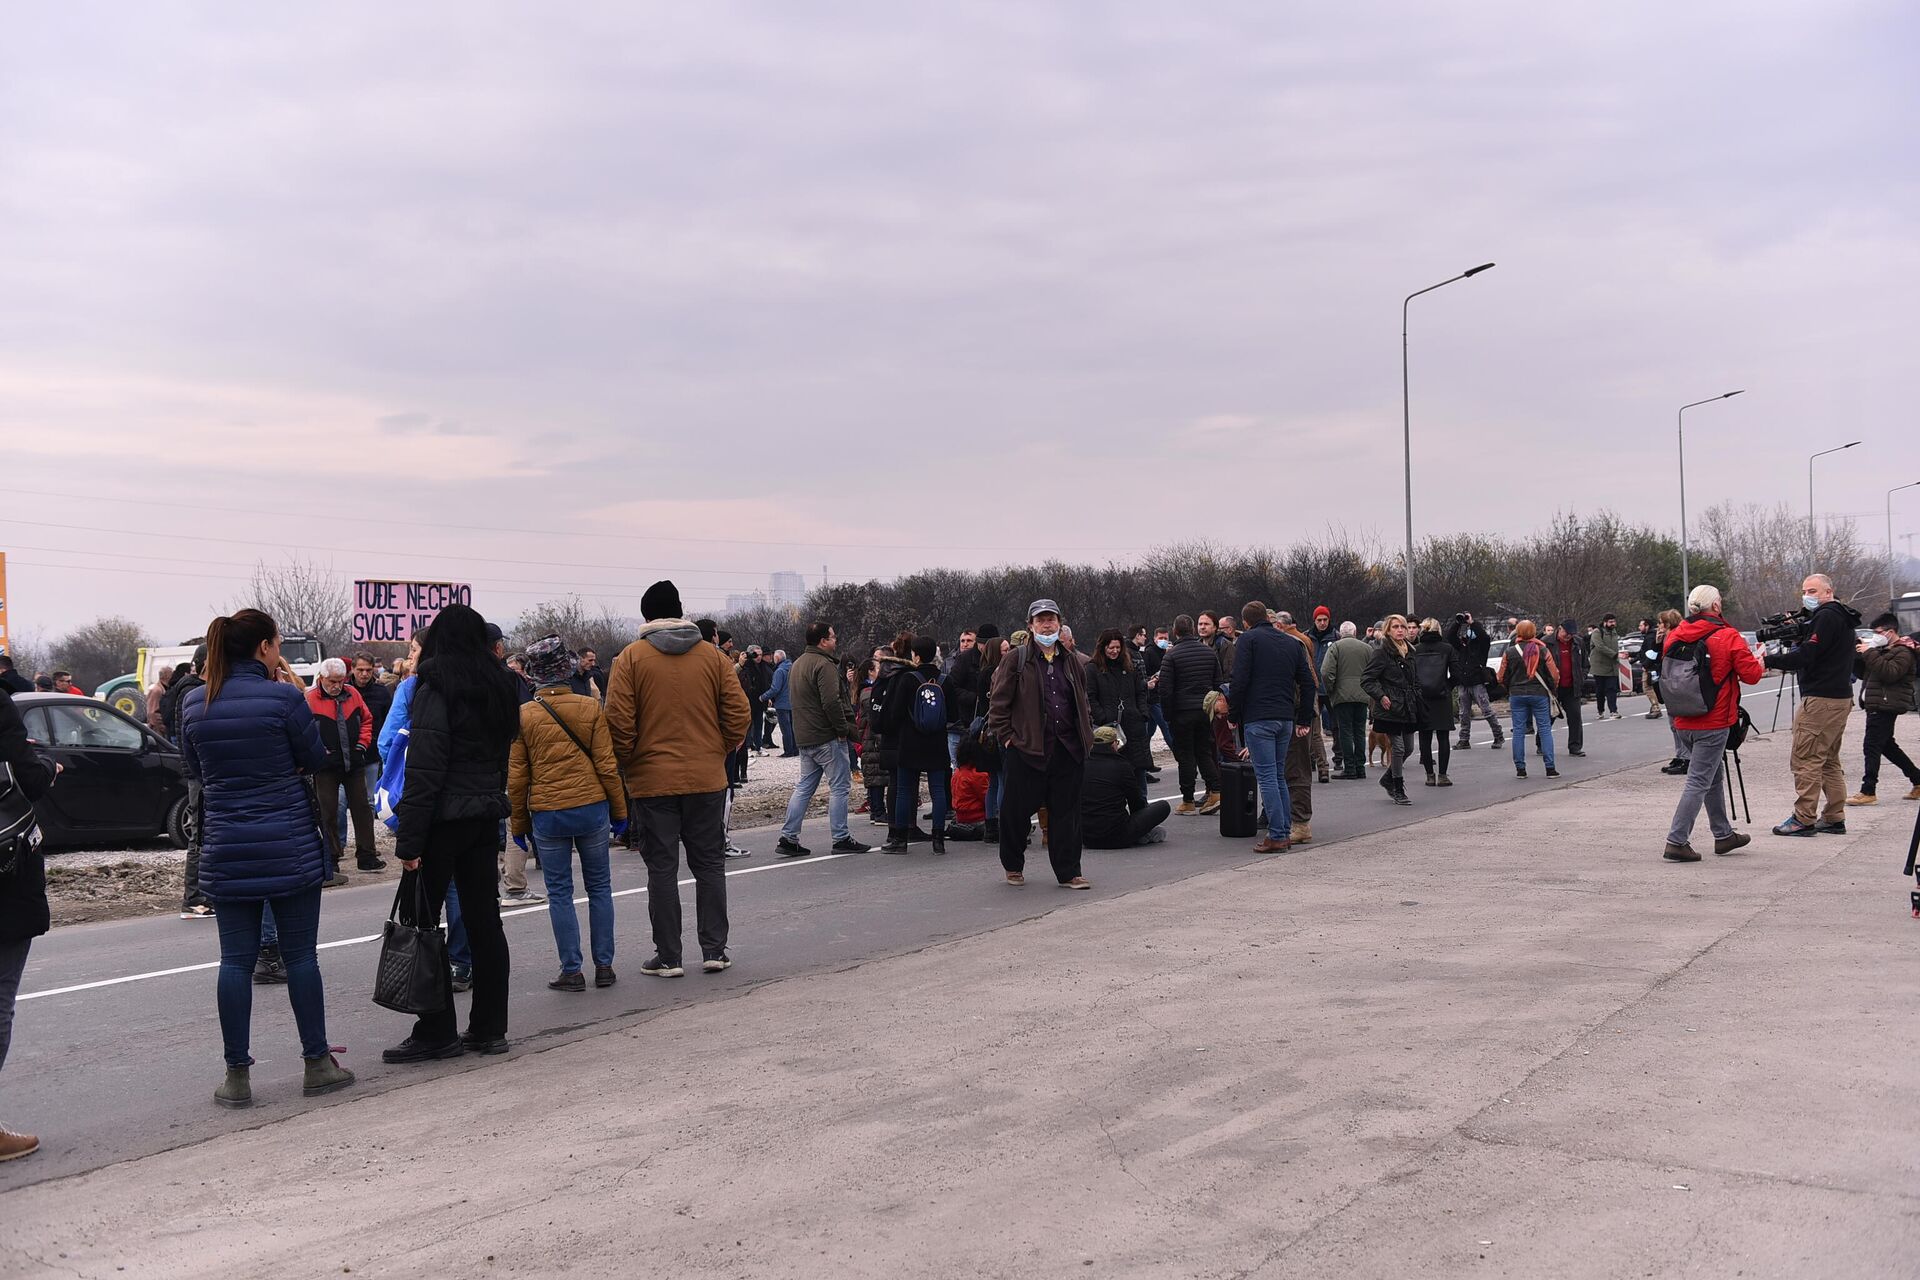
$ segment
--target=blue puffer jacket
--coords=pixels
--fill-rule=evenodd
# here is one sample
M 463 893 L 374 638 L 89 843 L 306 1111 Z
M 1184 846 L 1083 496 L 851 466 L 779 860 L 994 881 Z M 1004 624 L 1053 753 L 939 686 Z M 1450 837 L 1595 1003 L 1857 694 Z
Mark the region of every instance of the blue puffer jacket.
M 255 901 L 315 888 L 327 877 L 327 862 L 309 794 L 298 772 L 324 769 L 327 753 L 302 690 L 271 680 L 263 664 L 249 660 L 237 665 L 224 681 L 217 702 L 208 707 L 205 686 L 192 690 L 181 705 L 181 743 L 187 769 L 205 787 L 200 874 L 201 888 L 214 900 Z

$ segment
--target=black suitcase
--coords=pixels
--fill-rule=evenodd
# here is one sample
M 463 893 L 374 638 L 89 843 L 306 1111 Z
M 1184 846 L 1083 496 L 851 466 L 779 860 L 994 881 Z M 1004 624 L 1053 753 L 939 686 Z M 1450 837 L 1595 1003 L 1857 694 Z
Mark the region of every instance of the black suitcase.
M 1230 761 L 1219 764 L 1219 786 L 1222 803 L 1219 811 L 1220 835 L 1231 838 L 1252 838 L 1258 834 L 1259 790 L 1253 767 L 1249 761 Z

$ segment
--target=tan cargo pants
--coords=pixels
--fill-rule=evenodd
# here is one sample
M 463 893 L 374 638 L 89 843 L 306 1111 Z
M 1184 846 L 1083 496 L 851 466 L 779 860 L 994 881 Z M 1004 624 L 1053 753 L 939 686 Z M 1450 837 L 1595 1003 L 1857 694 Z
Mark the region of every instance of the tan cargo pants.
M 1846 784 L 1841 759 L 1841 743 L 1852 706 L 1852 698 L 1805 697 L 1795 718 L 1791 755 L 1791 768 L 1797 794 L 1794 817 L 1808 825 L 1818 821 L 1836 823 L 1845 821 Z M 1824 810 L 1819 809 L 1823 791 L 1825 798 Z

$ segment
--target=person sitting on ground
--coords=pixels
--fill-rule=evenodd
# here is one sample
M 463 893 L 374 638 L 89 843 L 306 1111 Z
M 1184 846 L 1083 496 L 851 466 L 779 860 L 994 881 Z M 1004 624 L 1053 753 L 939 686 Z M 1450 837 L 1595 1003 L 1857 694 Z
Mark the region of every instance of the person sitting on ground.
M 1148 801 L 1139 772 L 1118 747 L 1118 734 L 1112 725 L 1102 725 L 1093 730 L 1092 747 L 1087 760 L 1081 795 L 1081 821 L 1084 844 L 1089 848 L 1118 849 L 1159 842 L 1165 839 L 1164 823 L 1172 812 L 1168 801 Z
M 949 840 L 976 841 L 985 839 L 986 803 L 991 779 L 981 766 L 981 750 L 977 737 L 970 737 L 962 741 L 957 754 L 959 763 L 951 779 L 953 822 L 949 824 L 946 835 Z
M 1222 690 L 1211 690 L 1202 698 L 1202 707 L 1210 732 L 1213 757 L 1216 764 L 1248 759 L 1248 754 L 1238 743 L 1230 717 L 1231 713 L 1229 699 Z

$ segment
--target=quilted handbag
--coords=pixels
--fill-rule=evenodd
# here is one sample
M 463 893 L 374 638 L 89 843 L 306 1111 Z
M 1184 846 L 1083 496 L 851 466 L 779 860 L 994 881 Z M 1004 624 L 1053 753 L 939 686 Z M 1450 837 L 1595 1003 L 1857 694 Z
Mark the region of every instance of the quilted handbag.
M 424 921 L 426 906 L 423 874 L 417 871 L 403 876 L 385 925 L 372 1000 L 381 1007 L 418 1016 L 434 1012 L 446 1007 L 448 975 L 445 936 L 436 918 L 430 923 Z M 414 899 L 411 922 L 400 920 L 399 911 L 407 880 L 413 881 Z

